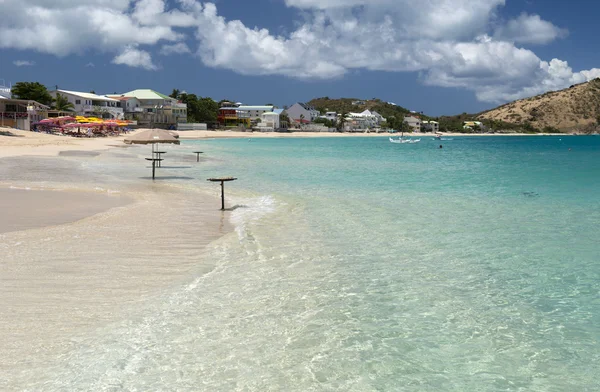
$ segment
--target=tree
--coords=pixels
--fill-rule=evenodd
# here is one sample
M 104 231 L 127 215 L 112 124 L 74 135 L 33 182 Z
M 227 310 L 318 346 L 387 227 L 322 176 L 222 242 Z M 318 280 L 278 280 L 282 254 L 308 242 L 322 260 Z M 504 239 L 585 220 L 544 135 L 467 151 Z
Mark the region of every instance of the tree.
M 403 121 L 402 121 L 400 125 L 400 131 L 403 132 L 412 132 L 413 129 L 412 128 L 407 122 Z
M 208 97 L 202 98 L 203 97 L 198 97 L 194 94 L 186 94 L 180 93 L 179 98 L 182 102 L 187 104 L 188 120 L 190 122 L 197 122 L 214 123 L 217 119 L 217 114 L 219 106 L 217 102 Z
M 287 114 L 283 113 L 279 115 L 280 119 L 280 124 L 282 128 L 288 128 L 290 123 L 290 120 Z
M 91 90 L 90 92 L 91 94 L 95 94 L 97 93 L 93 90 Z
M 335 125 L 334 121 L 324 118 L 318 118 L 314 120 L 314 123 L 319 123 L 324 125 L 329 128 L 331 128 L 335 127 Z
M 55 98 L 53 108 L 59 111 L 71 111 L 75 108 L 74 107 L 73 103 L 69 102 L 66 96 L 62 95 L 58 92 Z
M 522 126 L 523 131 L 526 133 L 535 133 L 540 132 L 529 122 L 525 122 Z
M 170 97 L 175 99 L 179 99 L 181 93 L 179 89 L 173 89 L 171 94 L 169 95 Z
M 342 112 L 340 116 L 338 121 L 337 126 L 338 131 L 342 132 L 344 128 L 344 125 L 346 121 L 347 112 Z
M 12 88 L 12 95 L 16 98 L 26 100 L 33 100 L 38 102 L 42 104 L 50 106 L 53 101 L 52 97 L 45 86 L 38 82 L 17 82 Z

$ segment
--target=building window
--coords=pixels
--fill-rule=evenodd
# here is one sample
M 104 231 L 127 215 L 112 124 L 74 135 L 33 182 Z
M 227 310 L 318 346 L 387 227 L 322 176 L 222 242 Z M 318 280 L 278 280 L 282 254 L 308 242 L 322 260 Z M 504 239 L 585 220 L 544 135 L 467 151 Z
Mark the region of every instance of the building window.
M 76 100 L 75 103 L 77 104 L 81 104 L 81 100 Z

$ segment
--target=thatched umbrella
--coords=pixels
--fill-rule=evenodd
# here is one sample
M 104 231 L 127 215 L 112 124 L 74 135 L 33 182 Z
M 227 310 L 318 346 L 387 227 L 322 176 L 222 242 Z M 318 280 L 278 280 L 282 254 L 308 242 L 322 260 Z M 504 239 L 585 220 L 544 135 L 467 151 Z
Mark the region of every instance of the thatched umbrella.
M 180 141 L 176 138 L 168 131 L 160 129 L 151 129 L 136 134 L 124 139 L 125 144 L 146 144 L 165 143 L 180 144 Z
M 180 141 L 173 136 L 168 131 L 160 129 L 152 129 L 141 132 L 130 137 L 124 139 L 124 143 L 129 144 L 152 144 L 152 158 L 147 160 L 152 160 L 152 178 L 155 179 L 155 165 L 158 160 L 154 158 L 154 144 L 161 143 L 180 144 Z

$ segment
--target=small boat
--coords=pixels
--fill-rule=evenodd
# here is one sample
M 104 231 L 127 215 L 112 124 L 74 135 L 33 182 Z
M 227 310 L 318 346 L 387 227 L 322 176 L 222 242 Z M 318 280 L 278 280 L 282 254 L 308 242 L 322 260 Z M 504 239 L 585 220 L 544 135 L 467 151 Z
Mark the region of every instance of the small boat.
M 446 141 L 453 140 L 453 138 L 446 138 L 436 137 L 431 140 Z
M 420 142 L 421 139 L 415 139 L 409 138 L 407 139 L 403 137 L 403 131 L 401 135 L 398 139 L 394 139 L 391 137 L 389 137 L 389 141 L 393 143 L 404 144 L 412 144 Z

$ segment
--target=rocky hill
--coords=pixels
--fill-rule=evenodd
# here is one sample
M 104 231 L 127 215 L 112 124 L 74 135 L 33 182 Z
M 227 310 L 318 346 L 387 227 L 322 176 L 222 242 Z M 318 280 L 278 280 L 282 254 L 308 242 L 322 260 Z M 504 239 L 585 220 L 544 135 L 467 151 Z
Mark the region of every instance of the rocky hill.
M 589 82 L 572 86 L 564 90 L 548 92 L 541 95 L 515 101 L 477 115 L 478 120 L 490 120 L 519 125 L 526 124 L 538 130 L 555 129 L 566 132 L 585 131 L 600 125 L 600 77 Z

